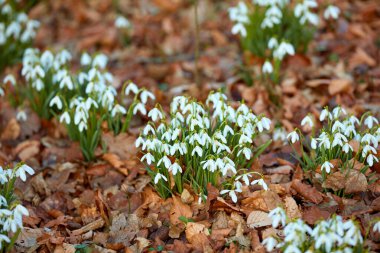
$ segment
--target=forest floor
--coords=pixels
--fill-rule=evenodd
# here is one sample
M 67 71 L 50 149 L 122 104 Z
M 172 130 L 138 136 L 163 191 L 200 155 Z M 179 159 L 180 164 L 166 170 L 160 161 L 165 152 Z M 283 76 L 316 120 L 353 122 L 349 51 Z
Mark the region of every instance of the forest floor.
M 236 204 L 220 197 L 216 188 L 210 188 L 207 203 L 198 203 L 197 196 L 188 191 L 180 196 L 174 196 L 165 200 L 161 199 L 152 187 L 144 166 L 138 159 L 142 156 L 133 143 L 146 119 L 134 122 L 129 134 L 121 134 L 115 137 L 111 133 L 101 136 L 107 147 L 105 154 L 99 147 L 97 162 L 84 163 L 78 144 L 69 141 L 62 127 L 55 121 L 42 121 L 29 109 L 27 122 L 15 122 L 16 110 L 1 101 L 0 125 L 1 129 L 0 164 L 23 160 L 37 171 L 27 182 L 17 182 L 18 193 L 31 215 L 23 219 L 25 228 L 16 244 L 16 252 L 85 252 L 91 248 L 99 252 L 140 252 L 147 251 L 202 252 L 235 252 L 239 250 L 247 252 L 266 252 L 261 243 L 262 238 L 273 231 L 267 220 L 255 217 L 258 211 L 267 212 L 278 206 L 283 206 L 292 218 L 302 217 L 310 225 L 335 214 L 357 218 L 364 232 L 370 220 L 380 216 L 380 180 L 370 183 L 351 179 L 353 191 L 350 198 L 340 197 L 309 184 L 304 174 L 291 154 L 294 150 L 280 142 L 274 142 L 252 168 L 263 173 L 270 190 L 264 191 L 257 187 L 246 188 Z M 108 69 L 115 77 L 114 86 L 119 89 L 124 82 L 129 80 L 154 92 L 158 101 L 167 109 L 173 96 L 185 94 L 204 100 L 210 90 L 223 88 L 230 99 L 237 101 L 242 100 L 257 114 L 263 113 L 275 123 L 281 123 L 288 132 L 299 125 L 303 117 L 309 113 L 318 116 L 322 106 L 342 105 L 357 116 L 370 109 L 378 119 L 380 115 L 380 7 L 377 1 L 338 1 L 342 11 L 351 13 L 350 20 L 339 19 L 334 30 L 325 23 L 320 24 L 316 37 L 307 54 L 288 57 L 283 66 L 282 81 L 276 88 L 278 107 L 270 98 L 266 88 L 259 81 L 250 86 L 242 77 L 243 62 L 253 64 L 259 60 L 248 55 L 243 55 L 237 37 L 232 35 L 227 9 L 232 4 L 227 1 L 199 1 L 200 51 L 197 71 L 194 54 L 195 46 L 194 6 L 186 1 L 168 0 L 120 1 L 118 8 L 133 25 L 129 44 L 123 46 L 114 23 L 117 13 L 112 0 L 79 1 L 75 0 L 43 1 L 32 8 L 30 16 L 42 22 L 34 45 L 41 49 L 69 49 L 78 60 L 82 51 L 106 53 L 110 58 Z M 375 250 L 380 250 L 380 234 L 370 233 L 367 242 Z M 193 220 L 187 226 L 179 219 L 182 215 Z M 380 164 L 371 169 L 380 177 Z M 195 81 L 196 72 L 200 77 L 201 88 Z M 14 66 L 11 71 L 18 70 L 21 66 Z

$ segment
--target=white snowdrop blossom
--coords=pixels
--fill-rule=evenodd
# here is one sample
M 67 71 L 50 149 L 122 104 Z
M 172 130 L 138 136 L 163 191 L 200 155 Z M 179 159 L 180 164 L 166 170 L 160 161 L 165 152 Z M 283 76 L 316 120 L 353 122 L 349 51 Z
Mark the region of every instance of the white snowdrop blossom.
M 265 61 L 265 62 L 262 68 L 262 72 L 265 74 L 271 74 L 273 72 L 273 68 L 272 64 L 268 61 Z
M 27 119 L 27 115 L 25 111 L 23 110 L 18 110 L 17 115 L 16 113 L 16 117 L 17 121 L 21 122 L 25 122 Z
M 229 10 L 229 16 L 231 20 L 235 22 L 235 24 L 232 28 L 232 33 L 235 34 L 239 34 L 244 37 L 248 36 L 247 35 L 247 32 L 245 27 L 246 26 L 244 25 L 249 23 L 248 11 L 248 7 L 246 5 L 243 1 L 240 1 L 236 7 L 231 7 Z
M 325 10 L 324 13 L 324 17 L 326 20 L 331 19 L 338 19 L 340 13 L 340 9 L 337 7 L 333 5 L 329 5 Z
M 8 193 L 4 195 L 0 195 L 0 214 L 2 227 L 1 225 L 0 230 L 1 233 L 0 238 L 0 248 L 5 249 L 11 241 L 11 240 L 16 241 L 18 235 L 17 231 L 23 229 L 23 216 L 29 216 L 29 212 L 28 209 L 21 205 L 17 197 L 14 193 L 14 185 L 17 178 L 19 178 L 23 181 L 26 181 L 26 174 L 32 175 L 34 174 L 34 170 L 26 164 L 17 164 L 13 169 L 7 168 L 3 169 L 0 165 L 0 189 L 2 193 Z
M 119 17 L 118 15 L 115 21 L 115 26 L 120 29 L 126 28 L 130 28 L 131 25 L 128 19 L 123 16 L 119 15 Z
M 299 141 L 299 136 L 296 130 L 292 132 L 287 135 L 287 139 L 289 139 L 291 143 L 295 143 L 295 142 Z
M 279 227 L 280 222 L 283 228 L 283 237 L 278 237 L 270 236 L 264 239 L 262 243 L 265 247 L 267 251 L 279 250 L 281 252 L 314 252 L 318 250 L 322 252 L 354 252 L 363 250 L 364 245 L 364 241 L 359 228 L 352 220 L 343 221 L 342 216 L 334 216 L 329 219 L 320 221 L 313 228 L 309 226 L 301 219 L 291 220 L 287 218 L 285 211 L 280 208 L 276 208 L 270 212 L 269 216 L 273 219 L 273 228 Z
M 301 126 L 303 126 L 307 125 L 312 128 L 314 125 L 313 118 L 309 115 L 308 115 L 304 117 L 301 122 Z
M 378 154 L 378 150 L 380 138 L 380 127 L 376 118 L 371 116 L 369 112 L 363 114 L 359 119 L 353 115 L 349 115 L 344 108 L 337 106 L 331 112 L 327 106 L 322 110 L 319 118 L 323 125 L 322 129 L 316 133 L 312 133 L 308 136 L 303 136 L 300 131 L 303 140 L 310 140 L 310 149 L 305 148 L 301 142 L 302 154 L 300 155 L 296 154 L 304 170 L 319 174 L 323 174 L 315 178 L 323 185 L 324 181 L 330 176 L 328 175 L 335 166 L 337 171 L 352 169 L 357 162 L 371 167 L 379 162 Z M 312 122 L 313 121 L 306 118 L 302 120 L 301 125 Z M 296 140 L 296 135 L 289 134 L 287 139 Z M 333 165 L 333 160 L 338 161 L 337 165 Z
M 237 197 L 236 193 L 241 191 L 241 179 L 247 184 L 256 179 L 245 167 L 253 156 L 254 144 L 254 138 L 260 133 L 270 129 L 271 120 L 260 115 L 254 115 L 246 105 L 241 104 L 236 110 L 230 106 L 225 95 L 219 92 L 211 92 L 204 105 L 191 98 L 180 96 L 174 98 L 170 106 L 170 117 L 166 119 L 160 106 L 156 106 L 148 115 L 151 119 L 136 141 L 136 146 L 142 148 L 144 155 L 142 160 L 147 162 L 151 166 L 149 174 L 154 182 L 154 178 L 158 173 L 164 175 L 172 174 L 172 177 L 167 177 L 168 181 L 162 180 L 154 186 L 163 198 L 170 194 L 167 189 L 171 188 L 175 191 L 182 192 L 184 182 L 189 182 L 197 194 L 207 194 L 207 182 L 215 185 L 219 182 L 219 178 L 223 178 L 222 184 L 225 184 L 224 192 L 236 203 Z M 258 180 L 256 183 L 267 189 L 265 182 Z M 230 180 L 232 184 L 227 184 Z M 240 180 L 235 181 L 236 177 Z
M 326 161 L 322 164 L 321 169 L 322 170 L 324 170 L 328 173 L 330 173 L 331 168 L 334 168 L 333 164 L 328 161 Z

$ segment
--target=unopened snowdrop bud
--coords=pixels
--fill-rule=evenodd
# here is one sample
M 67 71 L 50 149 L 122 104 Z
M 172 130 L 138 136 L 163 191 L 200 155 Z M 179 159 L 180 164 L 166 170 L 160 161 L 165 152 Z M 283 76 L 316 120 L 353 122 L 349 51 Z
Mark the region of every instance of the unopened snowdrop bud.
M 312 117 L 309 115 L 308 115 L 304 117 L 301 122 L 301 126 L 309 125 L 310 129 L 311 128 L 315 125 L 314 124 Z
M 297 132 L 296 131 L 296 130 L 292 132 L 287 135 L 287 139 L 291 141 L 291 143 L 295 143 L 295 142 L 299 141 L 299 136 Z
M 160 121 L 163 117 L 163 115 L 161 111 L 157 108 L 153 108 L 148 114 L 148 118 L 149 116 L 154 122 L 158 120 L 156 119 L 160 119 Z
M 63 107 L 63 104 L 59 96 L 56 96 L 50 101 L 49 106 L 52 107 L 55 105 L 60 111 Z
M 340 9 L 337 7 L 333 5 L 329 5 L 324 12 L 324 17 L 326 20 L 331 18 L 334 19 L 338 19 L 340 13 Z
M 133 114 L 136 115 L 139 110 L 142 115 L 146 115 L 147 113 L 146 109 L 144 105 L 145 104 L 139 103 L 138 104 L 137 103 L 133 109 Z
M 90 55 L 86 52 L 82 54 L 80 62 L 82 66 L 86 66 L 90 65 L 92 60 Z
M 21 165 L 16 171 L 16 176 L 20 178 L 21 180 L 25 182 L 26 180 L 26 173 L 28 173 L 30 175 L 34 175 L 35 172 L 34 171 L 32 168 L 25 164 Z
M 321 170 L 325 170 L 328 174 L 329 172 L 330 174 L 331 168 L 334 168 L 333 164 L 328 161 L 326 161 L 322 164 L 321 169 Z
M 168 181 L 166 177 L 163 175 L 159 173 L 157 173 L 154 179 L 154 183 L 157 184 L 159 181 L 160 180 L 162 179 L 167 182 Z
M 151 100 L 155 100 L 155 96 L 153 95 L 154 94 L 146 90 L 143 90 L 140 95 L 141 102 L 144 104 L 146 104 L 148 100 L 149 97 Z
M 268 61 L 266 61 L 263 66 L 262 68 L 262 72 L 265 74 L 271 74 L 273 72 L 273 68 L 272 64 Z
M 373 129 L 372 128 L 374 124 L 379 124 L 378 120 L 374 117 L 371 115 L 370 115 L 365 119 L 364 123 L 369 129 Z
M 70 124 L 71 120 L 69 113 L 66 111 L 60 116 L 60 121 L 61 123 L 64 122 L 67 124 Z

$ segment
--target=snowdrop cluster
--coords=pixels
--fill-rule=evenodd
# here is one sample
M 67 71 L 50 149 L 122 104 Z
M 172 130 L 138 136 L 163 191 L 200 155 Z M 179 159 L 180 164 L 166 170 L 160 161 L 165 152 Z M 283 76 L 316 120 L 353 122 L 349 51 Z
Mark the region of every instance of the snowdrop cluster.
M 239 34 L 241 37 L 243 48 L 250 51 L 255 55 L 266 59 L 262 67 L 262 73 L 265 75 L 273 75 L 274 80 L 278 82 L 278 78 L 281 62 L 286 55 L 293 55 L 297 52 L 301 52 L 306 51 L 309 43 L 313 36 L 313 29 L 319 24 L 319 16 L 314 12 L 318 7 L 318 2 L 314 0 L 290 1 L 292 0 L 252 0 L 251 2 L 245 1 L 240 1 L 238 5 L 229 9 L 229 14 L 230 20 L 234 22 L 232 29 L 232 34 Z M 338 19 L 340 11 L 338 7 L 331 5 L 330 4 L 323 13 L 324 19 Z
M 1 59 L 0 64 L 0 69 L 3 69 L 7 64 L 15 62 L 21 58 L 24 50 L 29 46 L 36 35 L 36 32 L 39 26 L 39 21 L 29 19 L 25 13 L 15 11 L 11 5 L 5 0 L 0 0 L 0 55 Z
M 27 49 L 24 56 L 22 72 L 26 82 L 25 95 L 32 109 L 36 111 L 40 117 L 47 119 L 56 116 L 67 128 L 69 137 L 75 141 L 79 141 L 86 160 L 93 160 L 94 152 L 99 143 L 101 134 L 101 123 L 106 122 L 109 130 L 117 134 L 127 131 L 132 116 L 138 113 L 147 114 L 145 106 L 149 100 L 156 99 L 152 93 L 144 89 L 140 89 L 133 83 L 124 86 L 120 95 L 112 85 L 114 79 L 112 74 L 106 70 L 108 59 L 104 54 L 91 55 L 83 53 L 80 60 L 81 67 L 77 74 L 70 70 L 72 55 L 66 50 L 55 53 L 48 50 L 41 52 L 37 49 Z M 20 86 L 20 91 L 25 87 Z
M 379 123 L 377 119 L 369 113 L 366 113 L 359 119 L 353 115 L 348 115 L 343 107 L 336 107 L 331 111 L 326 106 L 320 113 L 319 121 L 324 125 L 318 135 L 314 135 L 310 136 L 310 154 L 304 153 L 301 159 L 303 163 L 302 167 L 306 170 L 310 170 L 315 171 L 319 165 L 322 172 L 323 178 L 335 169 L 339 169 L 346 170 L 352 167 L 354 162 L 359 162 L 371 167 L 379 161 L 377 157 L 377 150 L 380 139 L 380 132 Z M 292 143 L 305 139 L 300 130 L 297 129 L 287 135 L 288 140 Z M 308 115 L 301 121 L 301 126 L 310 128 L 314 128 L 316 121 L 313 116 Z M 332 161 L 337 159 L 341 162 L 339 168 L 334 168 Z M 356 145 L 357 150 L 353 150 Z
M 245 104 L 241 104 L 236 110 L 228 104 L 226 96 L 219 92 L 209 94 L 205 105 L 185 96 L 174 97 L 170 107 L 170 118 L 166 117 L 165 113 L 158 107 L 151 110 L 147 115 L 152 119 L 143 130 L 140 136 L 136 141 L 136 146 L 142 148 L 144 155 L 141 160 L 150 166 L 149 172 L 156 188 L 162 197 L 167 197 L 173 192 L 182 192 L 184 184 L 190 184 L 196 193 L 205 198 L 207 192 L 207 184 L 211 183 L 215 186 L 223 185 L 221 194 L 228 194 L 234 202 L 237 202 L 237 193 L 241 192 L 243 183 L 247 185 L 257 184 L 266 189 L 266 185 L 260 174 L 249 171 L 251 160 L 259 154 L 253 143 L 255 138 L 261 133 L 270 129 L 271 120 L 263 116 L 256 116 Z
M 7 253 L 10 249 L 8 247 L 11 242 L 16 240 L 18 235 L 17 232 L 23 228 L 23 224 L 22 220 L 23 216 L 28 216 L 29 214 L 28 210 L 22 205 L 19 202 L 14 194 L 14 185 L 17 178 L 19 178 L 23 181 L 26 181 L 27 174 L 32 175 L 34 174 L 34 170 L 30 167 L 24 164 L 18 164 L 14 169 L 10 169 L 4 168 L 0 166 L 0 247 L 1 251 L 8 248 Z
M 269 216 L 272 218 L 272 225 L 274 228 L 283 227 L 283 237 L 273 237 L 271 236 L 264 239 L 262 243 L 264 244 L 268 252 L 278 249 L 282 252 L 302 253 L 307 252 L 323 253 L 338 252 L 365 252 L 364 241 L 359 228 L 354 221 L 350 220 L 344 221 L 341 216 L 334 216 L 330 219 L 321 221 L 312 228 L 301 219 L 290 221 L 284 210 L 280 208 L 276 208 L 270 212 Z

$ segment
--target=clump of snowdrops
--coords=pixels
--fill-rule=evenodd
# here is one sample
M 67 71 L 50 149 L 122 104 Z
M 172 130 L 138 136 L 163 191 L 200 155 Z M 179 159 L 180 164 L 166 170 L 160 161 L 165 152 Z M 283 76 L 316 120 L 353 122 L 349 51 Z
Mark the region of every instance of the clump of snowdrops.
M 305 53 L 311 40 L 313 39 L 315 28 L 319 22 L 319 16 L 315 13 L 319 6 L 317 0 L 303 0 L 299 1 L 283 0 L 251 0 L 247 1 L 240 1 L 237 6 L 229 9 L 229 14 L 230 18 L 234 23 L 232 30 L 232 34 L 239 34 L 243 48 L 258 57 L 266 60 L 262 67 L 262 74 L 271 76 L 276 83 L 279 79 L 280 69 L 282 60 L 288 55 L 293 55 L 297 52 L 301 53 Z M 337 19 L 339 15 L 340 11 L 336 6 L 328 5 L 324 12 L 324 19 Z
M 364 245 L 364 240 L 359 227 L 354 220 L 348 220 L 344 221 L 342 217 L 335 215 L 329 219 L 321 221 L 314 226 L 313 228 L 306 224 L 302 219 L 290 220 L 283 209 L 278 207 L 270 212 L 269 216 L 272 218 L 272 226 L 275 228 L 283 227 L 283 237 L 277 237 L 271 236 L 264 239 L 263 242 L 268 252 L 278 249 L 282 252 L 290 252 L 297 253 L 310 252 L 318 253 L 341 252 L 368 252 L 368 249 Z
M 159 194 L 165 198 L 176 192 L 181 193 L 186 183 L 190 185 L 199 196 L 201 201 L 207 197 L 207 187 L 209 183 L 222 189 L 221 194 L 228 194 L 233 202 L 237 202 L 237 193 L 242 192 L 243 183 L 247 185 L 259 184 L 267 189 L 263 176 L 259 173 L 250 170 L 252 162 L 269 145 L 270 141 L 264 143 L 258 146 L 254 143 L 256 138 L 263 132 L 270 129 L 270 120 L 262 115 L 256 116 L 243 102 L 236 110 L 229 104 L 225 95 L 219 92 L 209 94 L 204 105 L 194 99 L 183 96 L 178 96 L 174 98 L 170 106 L 170 115 L 169 119 L 158 105 L 147 114 L 152 119 L 143 130 L 140 136 L 136 141 L 136 146 L 142 148 L 144 155 L 141 160 L 149 165 L 148 172 L 152 179 L 153 184 Z
M 36 35 L 36 31 L 40 25 L 38 21 L 29 19 L 25 13 L 16 11 L 12 4 L 5 0 L 0 0 L 0 71 L 4 69 L 8 65 L 13 64 L 20 60 L 22 57 L 24 50 L 30 46 L 32 42 Z
M 377 153 L 378 143 L 380 139 L 380 130 L 378 120 L 368 112 L 363 114 L 360 119 L 352 115 L 348 115 L 344 108 L 337 106 L 331 112 L 327 106 L 320 113 L 319 121 L 323 124 L 323 128 L 317 133 L 315 128 L 316 120 L 312 115 L 308 115 L 302 120 L 301 125 L 313 130 L 308 139 L 302 133 L 298 128 L 288 134 L 287 138 L 292 144 L 299 141 L 301 142 L 301 150 L 302 154 L 298 158 L 304 171 L 313 173 L 315 178 L 319 179 L 322 185 L 328 175 L 338 171 L 344 175 L 348 175 L 350 171 L 359 168 L 361 173 L 365 174 L 369 168 L 379 161 L 377 157 Z
M 27 49 L 24 56 L 22 74 L 25 78 L 26 84 L 17 85 L 14 77 L 8 75 L 5 79 L 14 84 L 18 93 L 15 97 L 27 97 L 27 101 L 31 107 L 41 118 L 49 119 L 55 116 L 66 126 L 69 137 L 73 140 L 79 142 L 85 159 L 89 161 L 95 159 L 95 150 L 99 144 L 102 131 L 102 123 L 106 122 L 109 130 L 116 135 L 127 130 L 133 115 L 138 113 L 146 114 L 145 105 L 149 99 L 154 100 L 154 94 L 144 89 L 140 89 L 133 83 L 125 84 L 120 95 L 112 85 L 113 75 L 107 71 L 106 67 L 108 59 L 103 53 L 91 56 L 85 52 L 81 58 L 81 67 L 78 73 L 73 73 L 70 69 L 71 54 L 67 50 L 63 50 L 55 54 L 48 50 L 42 53 L 35 49 Z
M 17 238 L 23 227 L 23 223 L 22 220 L 23 216 L 28 216 L 29 214 L 28 210 L 21 204 L 14 193 L 14 185 L 17 178 L 19 178 L 23 181 L 26 181 L 27 174 L 32 175 L 34 174 L 34 170 L 30 167 L 24 164 L 17 164 L 13 169 L 9 168 L 4 169 L 0 165 L 0 252 L 10 252 Z

